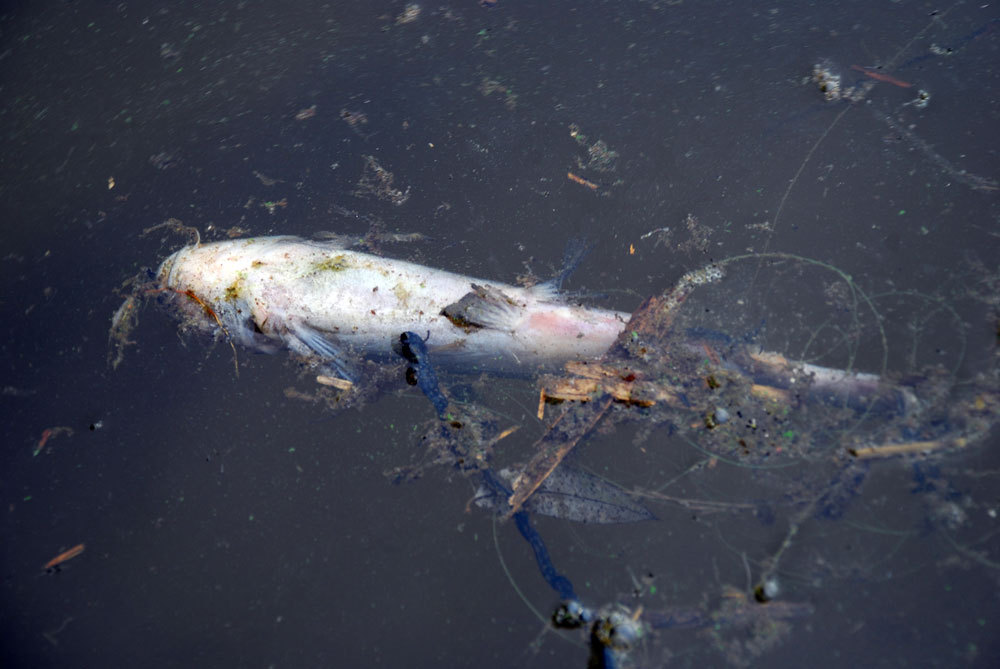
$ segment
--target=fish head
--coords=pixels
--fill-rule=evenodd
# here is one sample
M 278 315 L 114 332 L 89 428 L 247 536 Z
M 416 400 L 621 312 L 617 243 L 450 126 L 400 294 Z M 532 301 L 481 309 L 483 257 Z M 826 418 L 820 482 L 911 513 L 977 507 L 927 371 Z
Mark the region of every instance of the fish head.
M 255 269 L 261 264 L 259 243 L 251 239 L 244 239 L 187 246 L 177 251 L 164 260 L 157 271 L 157 281 L 170 306 L 187 325 L 196 329 L 216 333 L 220 331 L 229 339 L 253 348 L 265 348 L 265 331 L 268 315 L 247 285 L 248 280 L 255 275 Z

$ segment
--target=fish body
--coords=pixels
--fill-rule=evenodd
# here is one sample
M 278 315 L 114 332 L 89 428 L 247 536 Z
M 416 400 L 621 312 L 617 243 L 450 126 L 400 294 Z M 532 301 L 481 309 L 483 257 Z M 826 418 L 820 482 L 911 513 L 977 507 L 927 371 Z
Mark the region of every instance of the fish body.
M 406 330 L 421 334 L 437 365 L 468 365 L 471 371 L 529 372 L 535 366 L 599 358 L 614 341 L 628 320 L 630 314 L 569 304 L 547 283 L 528 288 L 475 278 L 412 263 L 354 251 L 335 241 L 315 241 L 279 235 L 187 246 L 164 260 L 156 274 L 159 284 L 192 323 L 208 331 L 222 330 L 231 340 L 256 350 L 272 352 L 285 348 L 304 356 L 335 362 L 358 355 L 390 358 L 393 344 Z

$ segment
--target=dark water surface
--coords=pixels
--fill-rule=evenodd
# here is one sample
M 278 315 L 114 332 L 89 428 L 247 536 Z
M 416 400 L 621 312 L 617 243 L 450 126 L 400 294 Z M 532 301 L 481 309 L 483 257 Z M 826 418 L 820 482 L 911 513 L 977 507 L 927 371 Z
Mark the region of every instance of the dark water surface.
M 567 240 L 585 237 L 594 248 L 565 287 L 602 306 L 629 311 L 697 267 L 747 253 L 778 252 L 817 261 L 743 261 L 727 284 L 692 304 L 708 326 L 791 356 L 911 380 L 940 365 L 937 406 L 983 418 L 996 409 L 1000 236 L 998 133 L 1000 126 L 1000 14 L 994 5 L 964 2 L 555 2 L 444 0 L 409 12 L 404 2 L 10 2 L 0 21 L 0 156 L 3 396 L 0 666 L 586 666 L 587 635 L 546 629 L 557 600 L 515 527 L 467 505 L 476 486 L 448 467 L 428 468 L 420 480 L 395 486 L 384 472 L 415 461 L 435 409 L 397 370 L 358 406 L 336 412 L 300 397 L 317 389 L 286 357 L 238 352 L 239 376 L 228 344 L 177 334 L 177 322 L 151 304 L 142 312 L 121 366 L 108 366 L 108 331 L 124 284 L 186 242 L 166 230 L 142 231 L 173 217 L 206 237 L 334 232 L 363 236 L 376 221 L 388 232 L 427 234 L 432 240 L 382 246 L 384 254 L 512 283 L 529 269 L 543 280 L 557 273 Z M 695 611 L 701 627 L 650 631 L 626 659 L 636 666 L 996 666 L 1000 661 L 1000 460 L 996 431 L 980 430 L 967 448 L 843 466 L 847 446 L 882 443 L 870 420 L 859 438 L 815 431 L 808 457 L 770 462 L 717 458 L 680 434 L 702 417 L 654 424 L 638 413 L 591 436 L 573 454 L 573 463 L 623 486 L 675 497 L 648 502 L 658 521 L 599 526 L 533 518 L 555 561 L 590 607 L 619 602 L 631 612 Z M 498 446 L 498 463 L 524 462 L 547 424 L 535 417 L 538 391 L 533 379 L 483 379 L 453 372 L 439 374 L 449 395 L 490 409 L 521 429 Z M 762 615 L 750 591 L 765 572 L 781 586 L 775 602 L 798 606 L 787 621 Z M 857 91 L 853 100 L 827 101 L 812 75 L 817 65 Z M 923 417 L 898 432 L 913 441 L 947 434 L 952 424 Z M 41 571 L 46 561 L 80 543 L 87 548 L 52 575 Z M 372 190 L 359 185 L 374 162 L 395 177 Z M 865 329 L 854 333 L 841 319 L 860 308 Z M 730 505 L 719 511 L 677 503 L 692 498 Z M 797 521 L 800 529 L 778 561 L 773 558 Z

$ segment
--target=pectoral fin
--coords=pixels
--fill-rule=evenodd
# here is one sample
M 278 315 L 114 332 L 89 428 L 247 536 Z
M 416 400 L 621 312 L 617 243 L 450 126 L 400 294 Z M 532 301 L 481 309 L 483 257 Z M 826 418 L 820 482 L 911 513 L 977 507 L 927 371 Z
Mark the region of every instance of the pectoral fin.
M 330 370 L 353 383 L 357 383 L 358 375 L 354 365 L 346 353 L 335 343 L 316 330 L 304 324 L 298 323 L 291 323 L 288 327 L 287 343 L 290 349 L 296 353 L 308 357 L 318 357 Z
M 472 290 L 456 302 L 444 308 L 441 313 L 457 327 L 470 331 L 481 329 L 512 330 L 522 316 L 523 306 L 500 290 L 492 287 L 472 284 Z

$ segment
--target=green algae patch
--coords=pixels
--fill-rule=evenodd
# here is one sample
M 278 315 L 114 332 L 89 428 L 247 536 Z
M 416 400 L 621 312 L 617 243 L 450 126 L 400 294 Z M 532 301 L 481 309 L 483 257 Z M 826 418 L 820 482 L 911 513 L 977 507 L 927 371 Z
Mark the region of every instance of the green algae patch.
M 241 272 L 237 277 L 225 290 L 224 295 L 224 299 L 229 302 L 235 302 L 241 298 L 242 286 L 245 279 L 245 274 Z
M 339 272 L 350 268 L 350 264 L 346 255 L 341 254 L 333 257 L 324 259 L 318 262 L 314 266 L 314 271 L 319 272 L 330 271 Z

